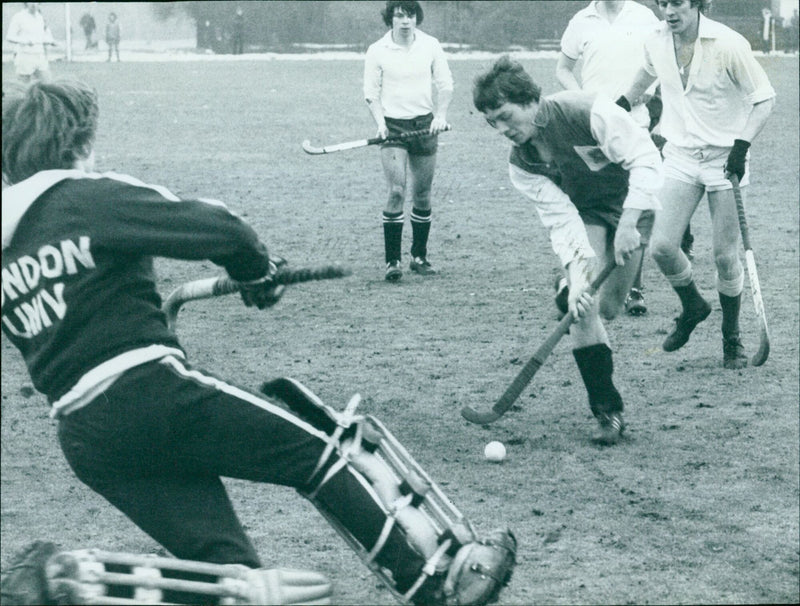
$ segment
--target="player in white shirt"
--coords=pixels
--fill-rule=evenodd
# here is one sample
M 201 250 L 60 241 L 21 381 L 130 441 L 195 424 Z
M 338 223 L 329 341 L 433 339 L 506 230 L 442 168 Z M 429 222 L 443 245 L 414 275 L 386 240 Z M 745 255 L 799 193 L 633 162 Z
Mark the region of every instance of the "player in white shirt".
M 572 17 L 561 38 L 561 51 L 556 68 L 556 78 L 566 90 L 582 90 L 603 95 L 613 100 L 618 99 L 636 74 L 643 60 L 644 39 L 659 25 L 659 20 L 651 10 L 638 2 L 625 0 L 594 0 Z M 640 99 L 634 100 L 631 115 L 638 124 L 652 131 L 660 120 L 661 102 L 654 83 Z M 642 278 L 642 263 L 640 262 L 637 276 L 625 303 L 627 314 L 637 316 L 647 313 Z M 692 237 L 688 227 L 682 245 L 684 251 L 690 251 Z M 563 289 L 565 281 L 559 283 L 559 300 L 563 301 Z M 654 139 L 661 146 L 657 134 Z
M 436 161 L 437 135 L 448 127 L 446 115 L 452 97 L 453 81 L 444 51 L 437 39 L 417 29 L 423 18 L 423 11 L 418 2 L 389 0 L 382 14 L 385 24 L 392 29 L 367 49 L 364 70 L 364 96 L 377 127 L 377 136 L 384 138 L 397 136 L 410 131 L 427 130 L 431 135 L 384 143 L 381 152 L 382 163 L 388 186 L 388 198 L 383 213 L 386 270 L 385 279 L 395 282 L 402 277 L 401 248 L 407 176 L 410 172 L 412 207 L 410 219 L 413 235 L 410 269 L 423 276 L 437 273 L 427 259 L 427 245 L 431 222 L 431 190 Z M 433 97 L 434 86 L 436 90 L 436 103 Z
M 561 52 L 556 69 L 556 78 L 567 91 L 580 89 L 589 92 L 602 94 L 613 100 L 621 96 L 641 65 L 645 38 L 658 26 L 659 20 L 650 9 L 635 1 L 617 0 L 593 0 L 590 4 L 576 13 L 571 19 L 561 38 Z M 632 106 L 631 115 L 642 127 L 648 127 L 651 120 L 644 102 L 648 98 L 641 98 Z M 575 73 L 580 59 L 580 82 Z
M 40 11 L 38 2 L 25 2 L 24 9 L 13 16 L 9 24 L 6 40 L 15 45 L 14 63 L 17 76 L 23 81 L 27 82 L 33 80 L 45 80 L 49 78 L 49 63 L 45 46 L 54 46 L 55 42 L 49 29 L 46 24 Z
M 652 257 L 681 299 L 682 312 L 663 344 L 664 351 L 675 351 L 686 343 L 695 327 L 710 315 L 711 305 L 700 295 L 693 278 L 691 263 L 679 247 L 681 236 L 703 196 L 707 194 L 712 224 L 713 250 L 717 273 L 716 284 L 722 309 L 723 367 L 731 369 L 743 368 L 747 362 L 739 332 L 739 313 L 745 273 L 739 255 L 739 232 L 736 206 L 729 175 L 737 175 L 743 188 L 749 183 L 748 150 L 752 141 L 763 128 L 774 105 L 775 92 L 746 39 L 736 32 L 704 15 L 710 0 L 657 0 L 666 22 L 645 42 L 645 62 L 624 97 L 634 100 L 658 78 L 661 84 L 664 107 L 660 127 L 668 142 L 664 148 L 665 184 L 660 196 L 663 210 L 657 214 L 651 244 Z

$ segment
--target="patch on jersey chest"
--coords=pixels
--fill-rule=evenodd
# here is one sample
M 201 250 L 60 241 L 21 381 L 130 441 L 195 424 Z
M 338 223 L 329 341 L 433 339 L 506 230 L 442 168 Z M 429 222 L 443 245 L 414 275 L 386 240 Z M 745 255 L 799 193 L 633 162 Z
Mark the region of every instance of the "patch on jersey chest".
M 577 146 L 573 146 L 574 151 L 579 155 L 589 169 L 594 172 L 597 172 L 601 170 L 611 163 L 609 160 L 598 146 Z

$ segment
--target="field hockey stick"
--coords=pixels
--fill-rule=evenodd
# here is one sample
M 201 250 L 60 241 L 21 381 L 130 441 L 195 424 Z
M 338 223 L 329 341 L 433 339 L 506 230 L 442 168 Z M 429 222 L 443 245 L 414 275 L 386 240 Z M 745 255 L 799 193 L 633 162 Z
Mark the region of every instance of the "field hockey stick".
M 732 184 L 737 210 L 739 225 L 742 238 L 749 281 L 754 304 L 755 313 L 758 320 L 760 331 L 760 342 L 758 350 L 751 360 L 752 366 L 759 366 L 765 364 L 770 352 L 770 340 L 763 299 L 753 251 L 751 246 L 743 199 L 738 177 L 732 174 L 728 176 Z
M 331 153 L 391 142 L 403 141 L 414 138 L 431 134 L 428 128 L 419 130 L 411 131 L 396 136 L 384 138 L 378 137 L 368 139 L 364 139 L 334 144 L 322 147 L 313 147 L 308 139 L 302 142 L 302 148 L 307 154 L 314 155 L 318 155 Z M 444 130 L 446 131 L 451 130 L 451 126 L 447 125 Z
M 524 390 L 563 336 L 567 334 L 574 319 L 571 313 L 567 313 L 553 332 L 537 350 L 520 371 L 506 390 L 489 411 L 481 412 L 467 406 L 461 410 L 461 415 L 468 421 L 475 424 L 485 425 L 495 422 L 508 411 Z M 593 296 L 616 266 L 616 262 L 612 260 L 604 267 L 600 273 L 592 282 L 586 291 Z
M 166 314 L 168 326 L 174 330 L 178 313 L 183 304 L 189 301 L 210 298 L 237 292 L 241 289 L 241 283 L 234 280 L 227 276 L 207 278 L 188 282 L 176 288 L 167 298 L 162 306 L 162 311 Z M 273 283 L 277 285 L 288 285 L 311 281 L 333 279 L 345 277 L 352 273 L 350 269 L 335 265 L 327 265 L 313 268 L 287 269 L 279 269 L 272 277 Z

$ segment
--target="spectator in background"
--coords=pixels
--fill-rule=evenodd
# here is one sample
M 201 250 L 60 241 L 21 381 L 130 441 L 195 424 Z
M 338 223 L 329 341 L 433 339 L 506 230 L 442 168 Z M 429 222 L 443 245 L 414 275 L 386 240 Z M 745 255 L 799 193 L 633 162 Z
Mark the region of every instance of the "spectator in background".
M 85 50 L 97 47 L 97 42 L 94 38 L 96 30 L 96 22 L 93 16 L 88 12 L 83 14 L 80 20 L 80 25 L 84 32 L 86 40 Z
M 108 47 L 108 56 L 107 61 L 110 62 L 112 58 L 112 54 L 116 54 L 117 61 L 120 62 L 119 47 L 121 36 L 121 26 L 115 12 L 111 12 L 108 17 L 108 21 L 106 25 L 105 36 Z
M 17 76 L 24 82 L 28 82 L 32 80 L 49 80 L 49 63 L 46 46 L 56 46 L 52 34 L 47 26 L 39 9 L 39 2 L 25 2 L 23 10 L 15 14 L 10 22 L 6 40 L 15 45 L 14 63 Z
M 771 38 L 772 16 L 771 10 L 765 7 L 762 11 L 762 41 L 763 45 L 762 49 L 765 54 L 769 54 L 771 47 Z
M 800 41 L 800 22 L 797 9 L 795 9 L 791 17 L 788 21 L 788 37 L 787 52 L 797 52 Z
M 243 54 L 244 44 L 244 32 L 245 20 L 243 14 L 243 10 L 241 6 L 237 6 L 233 21 L 232 34 L 233 50 L 233 54 Z
M 213 30 L 209 19 L 205 19 L 198 22 L 197 31 L 197 45 L 199 49 L 210 50 L 212 45 L 213 35 Z

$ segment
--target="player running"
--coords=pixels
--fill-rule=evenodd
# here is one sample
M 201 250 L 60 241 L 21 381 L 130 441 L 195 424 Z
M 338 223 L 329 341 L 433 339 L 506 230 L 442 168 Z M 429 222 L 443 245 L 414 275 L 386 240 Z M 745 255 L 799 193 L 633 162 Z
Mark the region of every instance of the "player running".
M 656 217 L 651 247 L 652 256 L 680 299 L 683 310 L 663 343 L 664 351 L 675 351 L 687 343 L 694 328 L 709 316 L 711 307 L 698 290 L 693 277 L 692 263 L 680 249 L 681 236 L 703 196 L 707 193 L 712 225 L 713 251 L 717 274 L 716 281 L 722 312 L 723 367 L 737 370 L 748 365 L 738 326 L 744 273 L 739 254 L 739 231 L 735 201 L 728 175 L 737 175 L 743 189 L 749 183 L 748 148 L 765 124 L 773 108 L 775 93 L 763 69 L 753 56 L 749 43 L 739 33 L 703 15 L 709 0 L 659 0 L 658 5 L 665 19 L 657 31 L 646 40 L 644 63 L 622 100 L 635 99 L 658 78 L 661 84 L 664 105 L 661 129 L 668 142 L 664 148 L 665 185 L 659 196 L 665 208 Z
M 392 29 L 368 48 L 365 59 L 363 89 L 370 112 L 377 126 L 377 136 L 382 138 L 399 136 L 407 132 L 428 129 L 431 135 L 382 144 L 381 159 L 388 187 L 388 198 L 383 213 L 383 222 L 386 268 L 385 277 L 389 282 L 402 279 L 401 256 L 405 196 L 409 177 L 412 201 L 411 217 L 412 238 L 410 270 L 424 276 L 437 273 L 428 259 L 427 246 L 432 219 L 431 210 L 431 188 L 434 175 L 438 142 L 437 134 L 448 128 L 447 115 L 453 91 L 453 81 L 446 57 L 438 40 L 418 29 L 423 20 L 423 9 L 417 1 L 388 0 L 382 14 L 384 23 Z M 437 93 L 434 107 L 433 87 Z
M 638 126 L 625 111 L 603 96 L 580 91 L 564 91 L 542 98 L 541 89 L 518 63 L 504 56 L 474 81 L 473 102 L 489 124 L 514 143 L 509 160 L 509 173 L 513 186 L 533 201 L 568 278 L 568 310 L 577 320 L 570 330 L 573 343 L 573 353 L 588 393 L 590 407 L 600 426 L 596 440 L 609 445 L 618 442 L 624 429 L 623 400 L 612 380 L 613 362 L 608 336 L 600 318 L 613 319 L 621 310 L 638 268 L 633 262 L 650 235 L 654 210 L 660 207 L 654 193 L 662 183 L 660 155 L 645 129 Z M 597 303 L 586 291 L 593 275 L 599 271 L 598 260 L 604 265 L 614 259 L 619 266 L 601 288 Z
M 175 334 L 167 326 L 156 287 L 153 257 L 213 261 L 241 284 L 244 304 L 262 309 L 276 304 L 284 291 L 271 280 L 282 260 L 269 254 L 254 231 L 221 203 L 179 199 L 166 189 L 125 175 L 93 172 L 98 110 L 97 94 L 83 84 L 38 82 L 26 90 L 4 92 L 2 123 L 2 174 L 9 186 L 2 194 L 2 330 L 23 355 L 35 388 L 48 397 L 64 455 L 79 479 L 104 497 L 177 558 L 260 569 L 261 560 L 237 518 L 220 477 L 228 477 L 292 487 L 318 507 L 370 567 L 403 600 L 423 604 L 483 604 L 496 597 L 514 567 L 515 540 L 508 530 L 497 531 L 482 543 L 450 504 L 436 517 L 421 508 L 437 487 L 409 471 L 413 462 L 384 427 L 369 417 L 340 413 L 322 403 L 308 388 L 289 378 L 266 383 L 256 395 L 191 365 Z M 400 453 L 396 470 L 383 455 L 390 445 Z

